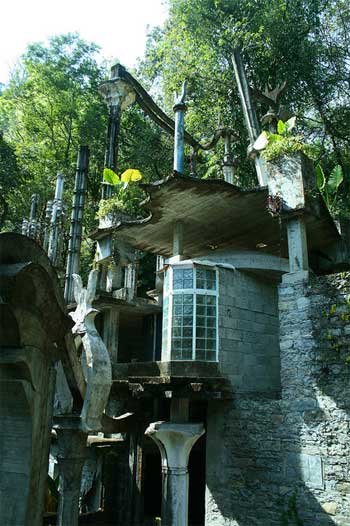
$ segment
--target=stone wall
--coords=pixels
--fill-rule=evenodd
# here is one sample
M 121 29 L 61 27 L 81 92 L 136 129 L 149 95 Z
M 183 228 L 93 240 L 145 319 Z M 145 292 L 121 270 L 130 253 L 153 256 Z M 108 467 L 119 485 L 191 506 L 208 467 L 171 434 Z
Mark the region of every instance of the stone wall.
M 280 384 L 278 333 L 278 309 L 277 286 L 275 282 L 264 280 L 246 272 L 219 269 L 219 360 L 222 371 L 230 378 L 234 390 L 239 392 L 274 391 L 279 390 Z
M 327 277 L 297 280 L 287 273 L 279 290 L 281 369 L 282 392 L 280 400 L 271 400 L 249 394 L 237 396 L 233 401 L 211 403 L 208 411 L 207 460 L 206 526 L 350 526 L 350 442 L 349 438 L 350 406 L 350 368 L 348 364 L 350 352 L 350 300 L 349 275 L 341 274 Z

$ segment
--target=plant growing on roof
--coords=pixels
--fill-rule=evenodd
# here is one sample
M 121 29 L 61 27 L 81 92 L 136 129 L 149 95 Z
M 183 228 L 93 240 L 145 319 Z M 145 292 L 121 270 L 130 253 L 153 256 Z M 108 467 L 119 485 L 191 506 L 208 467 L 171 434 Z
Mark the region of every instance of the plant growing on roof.
M 137 186 L 129 183 L 134 183 L 140 181 L 143 177 L 140 171 L 136 169 L 126 169 L 120 176 L 110 168 L 105 168 L 103 172 L 103 180 L 114 187 L 115 194 L 106 200 L 102 199 L 99 205 L 99 209 L 97 213 L 97 218 L 102 218 L 109 214 L 119 210 L 131 214 L 135 214 L 140 197 Z
M 284 154 L 288 154 L 302 151 L 305 153 L 307 146 L 302 141 L 302 137 L 298 135 L 293 135 L 292 131 L 295 126 L 296 121 L 296 117 L 294 116 L 285 122 L 279 120 L 277 124 L 277 133 L 273 133 L 268 131 L 263 131 L 259 136 L 253 145 L 253 150 L 260 152 L 263 158 L 267 161 L 272 161 L 278 158 Z
M 326 176 L 321 165 L 319 163 L 316 167 L 316 171 L 317 185 L 322 195 L 329 210 L 333 211 L 337 202 L 338 194 L 338 190 L 343 182 L 344 178 L 342 168 L 339 164 L 335 166 L 327 177 Z

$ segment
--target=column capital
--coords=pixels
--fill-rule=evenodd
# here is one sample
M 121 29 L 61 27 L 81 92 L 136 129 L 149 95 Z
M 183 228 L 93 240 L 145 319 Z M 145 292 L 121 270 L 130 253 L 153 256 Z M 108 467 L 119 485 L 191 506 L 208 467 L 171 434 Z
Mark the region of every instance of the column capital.
M 154 422 L 146 429 L 145 434 L 151 437 L 156 442 L 161 453 L 162 461 L 162 467 L 173 470 L 183 469 L 187 470 L 188 461 L 190 452 L 194 444 L 205 432 L 203 424 L 197 423 L 183 423 L 161 422 Z

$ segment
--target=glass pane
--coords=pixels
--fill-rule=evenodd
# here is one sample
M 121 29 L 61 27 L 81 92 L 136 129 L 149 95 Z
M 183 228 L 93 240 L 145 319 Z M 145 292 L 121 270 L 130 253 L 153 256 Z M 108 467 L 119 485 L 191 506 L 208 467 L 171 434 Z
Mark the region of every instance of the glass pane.
M 193 278 L 193 269 L 184 269 L 183 273 L 184 279 L 188 279 L 192 280 Z
M 173 338 L 172 341 L 172 350 L 181 350 L 182 346 L 182 341 L 181 339 L 177 339 Z
M 175 338 L 181 338 L 182 334 L 182 332 L 181 327 L 173 327 L 172 330 L 172 337 Z
M 193 295 L 191 294 L 184 294 L 183 297 L 183 302 L 184 304 L 188 304 L 193 305 Z
M 201 328 L 197 326 L 196 331 L 196 336 L 199 338 L 205 338 L 205 329 L 203 328 Z
M 206 343 L 207 343 L 206 348 L 209 350 L 215 350 L 216 345 L 214 344 L 216 344 L 215 340 L 208 339 Z
M 191 337 L 192 339 L 192 327 L 184 327 L 183 330 L 183 336 L 186 337 Z
M 215 316 L 216 314 L 216 308 L 214 307 L 208 306 L 207 309 L 207 315 L 210 316 Z
M 184 317 L 183 320 L 183 326 L 190 326 L 192 327 L 193 322 L 193 318 L 191 317 Z
M 182 353 L 182 359 L 185 360 L 191 360 L 192 358 L 192 350 L 184 350 Z
M 197 337 L 196 342 L 196 353 L 199 350 L 203 350 L 204 352 L 205 348 L 205 340 L 203 339 L 198 339 Z
M 173 315 L 176 316 L 181 316 L 182 314 L 182 305 L 174 305 L 173 311 Z
M 215 339 L 216 333 L 215 329 L 207 329 L 206 333 L 206 337 L 209 339 Z
M 199 279 L 197 277 L 197 282 L 196 287 L 199 289 L 204 289 L 206 288 L 205 284 L 206 284 L 205 280 Z
M 173 287 L 178 290 L 180 289 L 193 288 L 193 269 L 187 269 L 173 268 Z
M 211 318 L 207 318 L 207 326 L 208 328 L 212 328 L 216 326 L 216 318 L 212 317 Z
M 197 349 L 196 354 L 196 359 L 199 360 L 205 360 L 205 352 L 206 351 Z
M 196 326 L 199 327 L 205 327 L 206 323 L 206 318 L 204 317 L 198 317 L 197 315 L 196 322 Z
M 201 269 L 197 268 L 196 273 L 196 288 L 202 289 L 215 290 L 216 288 L 216 271 L 214 270 Z
M 173 296 L 173 303 L 174 305 L 181 304 L 182 304 L 182 296 L 181 294 L 177 294 Z
M 182 318 L 180 317 L 173 317 L 173 326 L 178 327 L 180 327 L 182 325 L 181 320 L 182 322 Z
M 205 312 L 205 308 L 206 307 L 197 305 L 197 311 L 196 309 L 197 316 L 205 316 L 206 310 Z
M 185 350 L 191 350 L 192 352 L 192 338 L 184 338 L 182 341 L 182 349 Z
M 176 289 L 181 289 L 183 288 L 182 284 L 184 283 L 182 282 L 184 281 L 176 279 L 178 280 L 174 280 L 173 288 Z
M 185 305 L 183 308 L 183 314 L 186 315 L 192 315 L 193 313 L 193 306 L 191 305 Z
M 171 359 L 173 360 L 177 360 L 181 359 L 181 351 L 179 350 L 172 350 L 171 355 Z

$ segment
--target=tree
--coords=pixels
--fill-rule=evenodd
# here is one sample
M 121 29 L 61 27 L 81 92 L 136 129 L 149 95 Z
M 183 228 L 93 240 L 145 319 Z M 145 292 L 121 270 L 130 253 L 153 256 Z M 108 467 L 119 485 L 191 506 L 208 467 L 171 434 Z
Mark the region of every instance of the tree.
M 87 43 L 74 34 L 51 37 L 47 45 L 40 43 L 30 45 L 0 99 L 0 123 L 7 141 L 14 150 L 20 171 L 27 174 L 25 184 L 21 186 L 21 193 L 28 204 L 31 192 L 39 193 L 43 204 L 52 196 L 57 171 L 63 171 L 66 175 L 65 187 L 69 205 L 74 181 L 75 165 L 78 146 L 82 144 L 89 144 L 91 149 L 89 191 L 96 200 L 97 198 L 103 163 L 107 110 L 98 90 L 98 85 L 106 75 L 105 69 L 99 66 L 95 57 L 99 48 L 94 44 Z
M 302 128 L 306 139 L 314 145 L 314 157 L 330 167 L 335 164 L 342 165 L 344 173 L 348 175 L 350 128 L 347 124 L 349 119 L 349 54 L 350 6 L 343 0 L 221 0 L 169 0 L 169 17 L 163 28 L 153 31 L 149 38 L 145 59 L 141 65 L 141 73 L 164 91 L 169 110 L 173 91 L 178 88 L 185 77 L 188 81 L 191 102 L 187 118 L 187 128 L 193 133 L 209 136 L 220 123 L 230 126 L 239 133 L 233 150 L 240 161 L 238 176 L 242 184 L 247 185 L 253 183 L 253 171 L 247 168 L 246 157 L 247 135 L 245 131 L 233 73 L 231 57 L 234 47 L 240 46 L 248 77 L 251 86 L 262 91 L 267 87 L 272 89 L 287 79 L 287 88 L 283 100 L 287 113 L 298 115 L 298 125 Z M 257 100 L 256 105 L 260 118 L 269 107 Z

